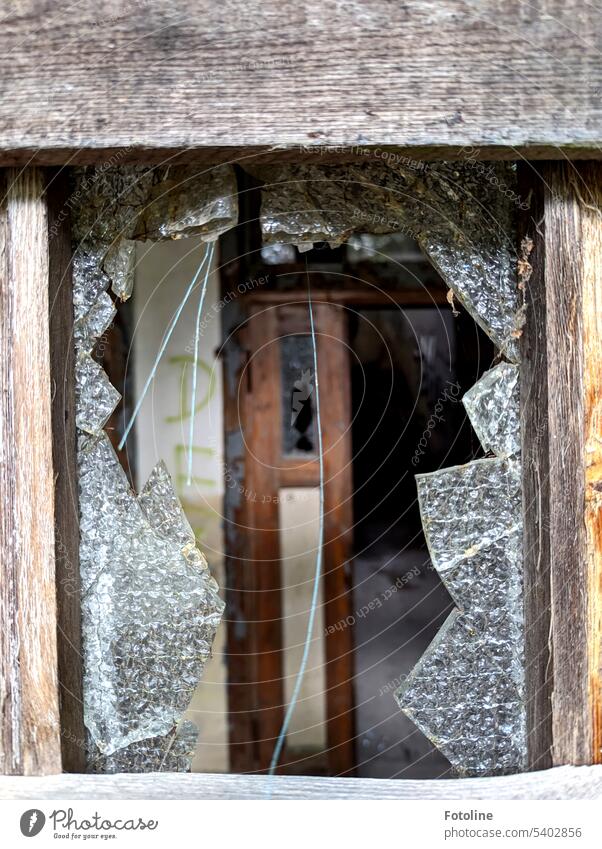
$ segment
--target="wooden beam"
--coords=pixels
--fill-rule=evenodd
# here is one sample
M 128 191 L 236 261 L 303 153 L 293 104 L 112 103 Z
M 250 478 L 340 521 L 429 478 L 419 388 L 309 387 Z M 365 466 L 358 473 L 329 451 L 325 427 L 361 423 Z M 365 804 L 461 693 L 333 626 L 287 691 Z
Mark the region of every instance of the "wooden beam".
M 525 465 L 527 620 L 527 670 L 530 675 L 530 714 L 533 766 L 547 762 L 549 748 L 553 764 L 586 764 L 602 762 L 602 713 L 601 680 L 602 622 L 602 377 L 602 167 L 596 163 L 554 164 L 542 165 L 539 186 L 534 191 L 532 234 L 534 249 L 529 260 L 534 272 L 527 284 L 526 360 L 523 375 L 523 400 Z
M 57 665 L 54 535 L 54 487 L 52 453 L 48 296 L 48 227 L 43 174 L 39 169 L 27 168 L 20 171 L 10 169 L 0 174 L 0 327 L 0 561 L 0 772 L 14 774 L 44 774 L 61 771 Z
M 0 795 L 4 799 L 137 799 L 144 800 L 186 799 L 197 800 L 250 799 L 385 800 L 389 799 L 413 801 L 422 800 L 525 800 L 529 799 L 590 800 L 602 798 L 602 766 L 576 767 L 565 766 L 546 771 L 497 777 L 438 780 L 411 780 L 277 776 L 273 777 L 224 774 L 191 774 L 165 773 L 98 775 L 64 775 L 42 778 L 0 777 Z
M 324 152 L 335 157 L 371 147 L 375 158 L 388 154 L 424 159 L 462 158 L 479 147 L 490 158 L 568 158 L 599 157 L 602 140 L 602 66 L 599 61 L 602 33 L 598 8 L 575 0 L 546 0 L 526 6 L 517 0 L 482 0 L 478 3 L 443 0 L 433 4 L 410 0 L 394 15 L 388 0 L 347 0 L 306 0 L 298 5 L 262 0 L 248 2 L 196 0 L 145 3 L 143 15 L 137 7 L 99 6 L 96 0 L 82 0 L 67 10 L 34 0 L 22 0 L 5 10 L 0 38 L 0 147 L 6 164 L 36 161 L 43 163 L 166 161 L 176 152 L 195 156 L 207 149 L 236 162 L 278 146 L 296 154 L 311 146 L 318 161 Z
M 47 172 L 49 255 L 50 362 L 52 386 L 52 440 L 55 475 L 55 516 L 54 520 L 58 627 L 58 671 L 60 706 L 62 763 L 64 772 L 85 772 L 85 754 L 86 738 L 83 717 L 80 579 L 79 568 L 79 505 L 76 454 L 75 393 L 71 233 L 69 211 L 69 186 L 67 172 L 59 169 Z

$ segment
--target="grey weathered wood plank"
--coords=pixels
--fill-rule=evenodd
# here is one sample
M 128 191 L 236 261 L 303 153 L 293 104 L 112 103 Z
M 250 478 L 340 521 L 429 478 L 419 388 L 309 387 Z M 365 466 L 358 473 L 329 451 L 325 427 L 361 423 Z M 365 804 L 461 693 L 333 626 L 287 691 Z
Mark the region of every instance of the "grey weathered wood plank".
M 531 220 L 525 232 L 532 237 L 533 249 L 527 260 L 534 271 L 526 281 L 527 322 L 523 331 L 524 370 L 522 380 L 525 522 L 527 674 L 531 766 L 540 767 L 552 763 L 590 764 L 602 762 L 602 518 L 600 491 L 602 486 L 602 178 L 600 163 L 542 163 L 541 178 L 533 181 Z
M 602 763 L 602 614 L 602 517 L 600 493 L 602 489 L 602 227 L 602 167 L 597 163 L 568 163 L 545 168 L 546 331 L 548 387 L 550 514 L 551 635 L 554 685 L 552 695 L 553 763 Z
M 85 768 L 85 732 L 83 718 L 80 579 L 79 570 L 79 506 L 76 459 L 75 394 L 75 353 L 73 337 L 73 300 L 71 263 L 72 259 L 68 175 L 66 169 L 48 169 L 47 180 L 49 250 L 49 287 L 50 363 L 52 386 L 52 436 L 55 477 L 55 544 L 57 611 L 58 671 L 60 706 L 62 763 L 66 772 L 82 772 Z
M 35 168 L 0 171 L 0 773 L 49 774 L 61 769 L 58 704 L 54 541 L 54 489 L 52 451 L 48 300 L 48 234 L 43 172 Z
M 65 774 L 45 777 L 0 777 L 0 799 L 311 799 L 444 800 L 453 799 L 602 799 L 602 766 L 590 767 L 561 767 L 545 771 L 502 777 L 453 780 L 396 780 L 279 776 L 272 779 L 265 776 L 155 773 L 149 774 L 86 775 Z
M 121 0 L 85 0 L 65 7 L 46 0 L 3 1 L 0 11 L 0 147 L 5 163 L 26 162 L 34 155 L 41 163 L 111 159 L 114 164 L 134 158 L 163 159 L 176 150 L 227 149 L 219 155 L 236 159 L 270 149 L 272 145 L 294 148 L 299 145 L 396 146 L 417 158 L 450 158 L 467 146 L 484 147 L 486 156 L 518 158 L 520 154 L 551 158 L 599 156 L 602 139 L 602 31 L 599 7 L 576 0 L 546 0 L 530 5 L 515 0 L 413 0 L 399 5 L 386 0 L 306 0 L 300 3 L 228 0 L 139 0 L 124 6 Z

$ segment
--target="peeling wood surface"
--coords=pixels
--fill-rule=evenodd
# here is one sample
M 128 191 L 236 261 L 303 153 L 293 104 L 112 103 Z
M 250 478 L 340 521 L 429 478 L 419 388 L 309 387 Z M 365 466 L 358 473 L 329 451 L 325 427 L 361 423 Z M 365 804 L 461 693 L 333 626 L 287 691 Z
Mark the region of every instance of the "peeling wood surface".
M 0 623 L 0 772 L 10 774 L 41 774 L 57 772 L 61 767 L 58 699 L 54 544 L 54 487 L 52 453 L 48 299 L 48 234 L 43 172 L 31 168 L 20 171 L 9 169 L 0 175 Z
M 80 580 L 79 567 L 79 507 L 76 453 L 74 348 L 73 335 L 73 309 L 71 259 L 71 230 L 68 212 L 69 190 L 66 170 L 48 171 L 47 180 L 49 250 L 49 281 L 50 361 L 52 388 L 52 442 L 55 473 L 55 553 L 56 565 L 58 668 L 61 732 L 62 770 L 69 772 L 83 772 L 85 768 L 85 733 L 83 717 Z
M 579 174 L 572 174 L 572 183 L 581 219 L 583 326 L 583 379 L 585 479 L 585 542 L 588 583 L 587 589 L 588 669 L 588 697 L 591 714 L 592 762 L 602 764 L 602 169 L 599 164 L 580 165 Z
M 541 422 L 542 430 L 540 462 L 542 513 L 539 532 L 547 536 L 540 553 L 550 564 L 551 655 L 548 674 L 553 680 L 551 703 L 553 763 L 596 764 L 602 760 L 601 670 L 602 534 L 600 511 L 600 461 L 602 453 L 602 307 L 602 167 L 595 163 L 548 164 L 542 168 L 543 198 L 541 237 L 543 241 L 543 278 L 544 316 L 538 345 L 546 338 L 547 390 L 548 416 Z M 536 288 L 541 266 L 532 282 Z
M 420 159 L 462 156 L 462 147 L 483 147 L 485 156 L 556 158 L 598 156 L 602 137 L 602 31 L 599 8 L 574 0 L 545 0 L 533 5 L 511 0 L 411 0 L 398 7 L 385 0 L 306 0 L 301 3 L 158 0 L 124 6 L 121 0 L 83 0 L 75 6 L 61 6 L 46 0 L 5 1 L 0 5 L 0 146 L 5 163 L 99 161 L 127 162 L 127 157 L 165 159 L 181 148 L 192 154 L 204 148 L 230 148 L 233 160 L 276 146 L 375 146 L 379 157 L 387 145 Z
M 369 799 L 384 800 L 515 799 L 602 799 L 602 766 L 578 767 L 565 766 L 546 771 L 491 778 L 448 780 L 395 780 L 278 776 L 271 780 L 263 776 L 153 773 L 149 774 L 85 775 L 57 775 L 44 778 L 0 777 L 0 798 L 5 799 L 241 799 Z

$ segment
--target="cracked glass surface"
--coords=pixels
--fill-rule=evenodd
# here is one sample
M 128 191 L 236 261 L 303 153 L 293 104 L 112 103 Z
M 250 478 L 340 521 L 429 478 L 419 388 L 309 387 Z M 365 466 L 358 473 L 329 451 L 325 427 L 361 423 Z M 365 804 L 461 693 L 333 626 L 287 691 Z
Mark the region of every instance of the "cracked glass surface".
M 193 757 L 198 737 L 198 727 L 192 722 L 185 720 L 167 734 L 163 736 L 145 739 L 131 744 L 110 755 L 101 755 L 95 746 L 90 761 L 89 771 L 93 773 L 110 774 L 125 772 L 135 773 L 152 772 L 190 772 Z
M 121 395 L 112 385 L 103 369 L 89 354 L 80 352 L 77 356 L 75 367 L 76 389 L 76 426 L 81 430 L 91 434 L 96 434 L 100 432 L 121 399 Z
M 137 742 L 169 734 L 189 704 L 208 656 L 224 606 L 217 593 L 217 586 L 180 507 L 164 464 L 156 466 L 140 498 L 135 496 L 106 434 L 81 439 L 79 474 L 81 519 L 80 561 L 84 634 L 84 718 L 95 745 L 106 756 Z
M 98 295 L 97 300 L 91 305 L 86 314 L 74 322 L 74 339 L 76 348 L 89 353 L 102 335 L 111 325 L 116 314 L 116 308 L 110 296 L 104 291 Z
M 158 178 L 151 190 L 149 200 L 138 219 L 134 234 L 135 238 L 158 240 L 194 235 L 212 241 L 236 224 L 238 216 L 237 198 L 238 194 L 235 174 L 231 166 L 225 165 L 202 170 L 199 166 L 169 166 L 159 170 Z
M 177 497 L 165 465 L 159 462 L 139 496 L 132 490 L 103 427 L 121 397 L 89 353 L 115 317 L 115 307 L 108 288 L 123 301 L 131 295 L 134 278 L 135 254 L 134 235 L 150 200 L 161 214 L 177 216 L 166 220 L 167 230 L 153 238 L 201 232 L 209 241 L 237 222 L 236 196 L 221 197 L 220 188 L 233 186 L 233 171 L 224 165 L 202 185 L 198 178 L 180 198 L 167 177 L 176 170 L 164 167 L 151 170 L 129 167 L 76 169 L 71 200 L 74 244 L 73 278 L 76 360 L 76 412 L 80 506 L 80 557 L 84 670 L 84 717 L 88 733 L 89 769 L 95 772 L 189 770 L 198 731 L 193 723 L 180 721 L 202 674 L 224 606 Z M 175 198 L 175 206 L 156 204 L 163 195 Z
M 473 427 L 484 449 L 500 456 L 511 456 L 520 454 L 520 427 L 519 368 L 513 364 L 502 362 L 484 374 L 477 383 L 466 392 L 462 400 Z
M 526 766 L 526 723 L 524 697 L 521 470 L 519 461 L 503 458 L 490 458 L 416 477 L 423 526 L 432 562 L 457 606 L 395 696 L 401 708 L 447 757 L 459 774 L 478 775 L 518 772 Z
M 507 194 L 515 190 L 515 174 L 512 165 L 505 163 L 477 163 L 471 161 L 458 163 L 415 164 L 420 167 L 369 162 L 336 166 L 304 164 L 294 165 L 257 166 L 247 169 L 264 182 L 260 221 L 265 244 L 327 242 L 334 245 L 347 241 L 353 233 L 383 234 L 401 232 L 416 240 L 463 305 L 504 354 L 515 363 L 519 357 L 518 340 L 523 322 L 523 312 L 516 281 L 514 246 L 514 204 Z

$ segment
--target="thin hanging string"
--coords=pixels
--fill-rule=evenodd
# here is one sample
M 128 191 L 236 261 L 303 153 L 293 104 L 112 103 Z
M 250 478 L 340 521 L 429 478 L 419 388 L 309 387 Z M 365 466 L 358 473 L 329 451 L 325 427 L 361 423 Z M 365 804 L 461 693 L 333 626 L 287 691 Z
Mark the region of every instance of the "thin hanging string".
M 195 330 L 194 357 L 192 381 L 192 391 L 189 434 L 187 485 L 192 485 L 193 444 L 197 386 L 197 376 L 199 357 L 200 325 L 203 305 L 207 289 L 208 282 L 213 256 L 215 243 L 211 243 L 208 252 L 208 261 L 202 286 L 197 312 Z
M 316 423 L 318 440 L 319 474 L 319 528 L 313 589 L 303 652 L 293 691 L 274 750 L 269 769 L 269 775 L 274 775 L 286 737 L 291 719 L 297 703 L 308 660 L 318 603 L 318 598 L 322 572 L 322 553 L 324 537 L 324 469 L 318 372 L 317 349 L 312 304 L 310 283 L 306 260 L 306 269 L 308 288 L 308 305 L 312 347 L 315 382 Z
M 203 258 L 182 300 L 179 305 L 173 320 L 167 331 L 152 368 L 126 428 L 117 449 L 122 449 L 143 403 L 148 390 L 156 374 L 157 369 L 162 356 L 170 340 L 178 320 L 189 298 L 209 256 L 209 248 L 204 253 Z

